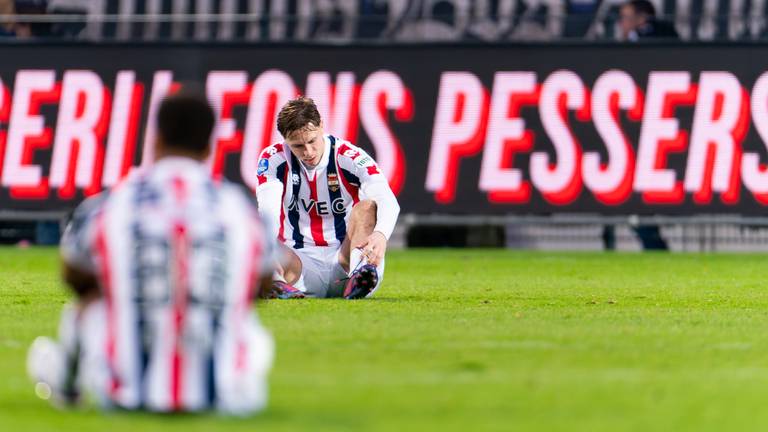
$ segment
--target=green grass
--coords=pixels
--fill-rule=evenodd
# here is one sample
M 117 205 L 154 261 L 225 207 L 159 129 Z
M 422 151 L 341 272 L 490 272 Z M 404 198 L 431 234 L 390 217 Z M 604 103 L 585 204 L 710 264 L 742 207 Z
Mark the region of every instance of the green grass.
M 57 411 L 35 397 L 24 371 L 25 349 L 36 334 L 54 334 L 59 308 L 68 298 L 57 278 L 56 250 L 0 248 L 0 431 L 43 431 L 54 430 L 103 431 L 331 431 L 474 430 L 681 431 L 766 430 L 768 423 L 768 325 L 768 256 L 748 255 L 594 254 L 459 250 L 423 250 L 389 253 L 385 285 L 374 300 L 351 302 L 337 300 L 273 301 L 260 307 L 260 314 L 277 339 L 278 360 L 271 378 L 271 404 L 264 414 L 248 419 L 230 419 L 211 416 L 169 416 Z

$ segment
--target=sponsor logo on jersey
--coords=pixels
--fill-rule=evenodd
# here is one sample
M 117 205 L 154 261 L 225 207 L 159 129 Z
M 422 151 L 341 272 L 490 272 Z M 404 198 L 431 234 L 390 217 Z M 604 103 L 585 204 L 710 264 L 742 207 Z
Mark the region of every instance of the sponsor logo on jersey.
M 335 192 L 339 190 L 339 182 L 337 174 L 333 173 L 329 173 L 327 177 L 327 180 L 329 188 L 331 192 Z
M 370 156 L 366 156 L 360 159 L 356 162 L 358 166 L 363 167 L 369 163 L 372 162 L 372 158 Z
M 332 212 L 336 214 L 345 215 L 346 213 L 346 207 L 343 198 L 338 198 L 334 200 L 333 200 L 331 204 Z
M 268 159 L 264 158 L 260 160 L 258 164 L 257 175 L 261 175 L 265 173 L 268 169 L 269 165 L 269 163 Z
M 300 178 L 298 174 L 297 173 L 293 173 L 292 176 L 292 182 L 295 186 L 296 185 L 300 184 Z

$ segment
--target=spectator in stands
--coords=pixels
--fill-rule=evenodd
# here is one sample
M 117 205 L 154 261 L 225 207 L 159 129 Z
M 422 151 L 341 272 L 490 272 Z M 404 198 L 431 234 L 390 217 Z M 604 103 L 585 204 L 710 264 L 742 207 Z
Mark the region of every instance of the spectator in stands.
M 654 5 L 648 0 L 630 0 L 623 4 L 620 10 L 620 16 L 619 20 L 624 40 L 629 41 L 633 41 L 652 39 L 670 38 L 677 39 L 679 36 L 673 24 L 656 18 L 656 11 Z
M 13 22 L 8 18 L 14 14 L 14 0 L 0 0 L 0 16 L 3 16 L 0 20 L 0 37 L 10 37 L 14 36 L 13 27 Z
M 26 38 L 51 37 L 51 23 L 47 22 L 18 22 L 13 25 L 13 31 L 16 37 L 26 39 Z M 20 15 L 47 15 L 48 0 L 14 0 L 15 14 Z
M 665 39 L 678 39 L 679 35 L 673 25 L 657 18 L 654 5 L 648 0 L 629 0 L 621 6 L 619 19 L 623 40 L 633 42 L 642 40 Z M 668 245 L 662 234 L 659 226 L 654 224 L 644 225 L 638 225 L 636 221 L 629 225 L 640 242 L 644 250 L 668 250 Z M 615 225 L 606 225 L 603 229 L 603 242 L 606 249 L 611 250 L 615 249 L 616 242 L 615 235 Z

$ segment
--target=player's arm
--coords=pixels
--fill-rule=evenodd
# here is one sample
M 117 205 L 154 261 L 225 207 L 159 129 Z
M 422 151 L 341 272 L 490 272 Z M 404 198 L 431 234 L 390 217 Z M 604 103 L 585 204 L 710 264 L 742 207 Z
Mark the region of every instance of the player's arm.
M 265 149 L 261 154 L 258 166 L 257 176 L 258 182 L 256 190 L 256 195 L 259 212 L 269 227 L 278 227 L 280 223 L 280 216 L 283 203 L 282 202 L 286 168 L 286 164 L 284 156 L 281 149 L 276 144 Z
M 340 157 L 340 164 L 354 173 L 360 182 L 360 199 L 367 199 L 376 203 L 376 221 L 373 231 L 368 237 L 364 244 L 352 246 L 362 248 L 369 261 L 376 265 L 383 259 L 386 252 L 387 243 L 395 227 L 400 211 L 400 206 L 385 177 L 376 163 L 363 149 L 355 149 L 358 154 L 354 157 Z
M 73 291 L 81 301 L 87 301 L 98 297 L 99 291 L 97 280 L 95 275 L 89 271 L 85 271 L 70 264 L 63 260 L 62 265 L 62 278 L 65 282 Z
M 62 279 L 70 287 L 77 297 L 80 303 L 85 303 L 101 296 L 96 276 L 93 247 L 95 240 L 95 220 L 107 194 L 103 194 L 84 201 L 75 211 L 63 234 L 60 244 L 60 254 L 62 265 Z
M 77 328 L 84 307 L 92 300 L 101 296 L 97 281 L 93 250 L 95 234 L 95 220 L 106 194 L 85 200 L 74 212 L 65 230 L 60 243 L 60 251 L 63 279 L 74 292 L 77 299 L 73 304 L 67 305 L 62 313 L 61 323 L 59 327 L 59 340 L 55 342 L 43 337 L 36 339 L 31 347 L 28 356 L 28 368 L 35 382 L 48 384 L 55 396 L 53 400 L 66 404 L 73 404 L 79 401 L 80 348 L 81 344 L 79 332 Z M 48 363 L 56 358 L 63 363 L 58 366 L 61 373 L 52 374 L 45 372 L 51 370 Z
M 254 297 L 255 300 L 268 298 L 270 293 L 270 288 L 273 283 L 273 275 L 275 270 L 282 265 L 283 260 L 274 230 L 265 219 L 254 212 L 253 222 L 255 226 L 255 231 L 261 233 L 257 235 L 261 241 L 261 258 L 258 266 L 259 272 L 253 276 L 257 284 L 257 288 Z

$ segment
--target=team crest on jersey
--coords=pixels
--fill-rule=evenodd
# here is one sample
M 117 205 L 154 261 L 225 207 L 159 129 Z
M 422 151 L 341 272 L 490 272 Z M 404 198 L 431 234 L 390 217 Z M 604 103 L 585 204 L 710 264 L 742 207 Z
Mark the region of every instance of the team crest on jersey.
M 329 188 L 331 192 L 337 192 L 339 189 L 339 182 L 337 174 L 333 173 L 329 173 L 327 176 L 327 180 Z
M 292 182 L 295 186 L 296 185 L 300 184 L 300 178 L 298 174 L 297 173 L 293 173 L 292 176 Z
M 261 175 L 265 173 L 268 169 L 269 165 L 268 159 L 264 158 L 260 160 L 258 164 L 257 175 Z

